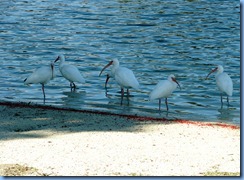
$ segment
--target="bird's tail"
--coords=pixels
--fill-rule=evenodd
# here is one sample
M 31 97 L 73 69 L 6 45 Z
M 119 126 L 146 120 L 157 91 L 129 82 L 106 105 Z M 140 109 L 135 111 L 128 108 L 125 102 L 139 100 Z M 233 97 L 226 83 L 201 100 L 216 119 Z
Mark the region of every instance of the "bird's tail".
M 134 89 L 139 91 L 140 89 L 140 85 L 138 81 L 134 82 L 134 83 L 132 87 L 133 89 L 134 87 Z
M 81 83 L 85 83 L 86 82 L 84 78 L 80 78 L 79 82 Z

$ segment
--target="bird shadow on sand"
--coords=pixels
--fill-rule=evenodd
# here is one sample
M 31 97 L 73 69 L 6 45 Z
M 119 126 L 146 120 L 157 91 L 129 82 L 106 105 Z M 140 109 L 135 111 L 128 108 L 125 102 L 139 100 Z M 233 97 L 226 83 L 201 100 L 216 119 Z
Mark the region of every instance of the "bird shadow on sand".
M 107 132 L 111 131 L 132 132 L 143 132 L 146 130 L 145 126 L 153 124 L 170 124 L 174 121 L 169 121 L 164 118 L 158 118 L 142 117 L 134 115 L 125 115 L 91 111 L 68 109 L 49 106 L 41 105 L 36 105 L 24 103 L 0 102 L 0 110 L 1 114 L 0 127 L 0 140 L 16 139 L 25 138 L 44 138 L 54 134 L 61 133 L 88 132 Z

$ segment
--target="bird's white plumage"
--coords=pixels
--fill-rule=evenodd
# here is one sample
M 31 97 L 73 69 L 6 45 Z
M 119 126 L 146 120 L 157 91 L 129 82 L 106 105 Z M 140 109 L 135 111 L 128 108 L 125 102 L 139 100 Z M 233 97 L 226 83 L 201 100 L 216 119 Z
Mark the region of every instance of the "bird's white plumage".
M 216 81 L 216 84 L 219 89 L 221 92 L 221 103 L 223 106 L 223 93 L 226 93 L 227 94 L 227 99 L 228 105 L 230 105 L 229 103 L 229 99 L 228 97 L 231 96 L 232 96 L 233 90 L 233 84 L 232 80 L 228 74 L 224 72 L 224 68 L 220 65 L 219 64 L 216 68 L 211 71 L 210 72 L 207 76 L 206 79 L 211 75 L 209 74 L 213 74 L 212 73 L 217 71 L 217 73 L 215 77 Z
M 40 83 L 42 85 L 42 89 L 44 98 L 44 104 L 45 102 L 45 94 L 44 85 L 50 81 L 50 80 L 54 78 L 54 64 L 52 63 L 48 66 L 44 66 L 39 68 L 35 71 L 27 78 L 24 80 L 24 84 L 35 84 Z
M 61 68 L 59 68 L 62 75 L 64 77 L 71 82 L 76 82 L 85 83 L 85 80 L 79 71 L 75 66 L 67 64 L 64 64 L 59 67 Z
M 114 77 L 117 83 L 120 85 L 121 89 L 121 106 L 122 104 L 122 103 L 124 95 L 124 88 L 128 89 L 127 90 L 127 97 L 129 100 L 129 88 L 133 88 L 137 90 L 139 90 L 139 83 L 136 78 L 133 72 L 129 69 L 124 67 L 120 67 L 119 65 L 119 61 L 117 59 L 113 59 L 115 60 L 110 61 L 101 71 L 99 75 L 100 76 L 105 69 L 112 65 L 111 72 L 111 73 L 107 75 L 106 83 L 105 84 L 105 89 L 107 84 L 107 83 L 110 77 Z M 107 91 L 106 94 L 107 96 Z
M 222 66 L 220 64 L 217 69 L 217 73 L 215 77 L 216 78 L 216 82 L 217 86 L 218 87 L 220 91 L 225 93 L 229 96 L 232 96 L 233 90 L 233 84 L 232 80 L 228 74 L 222 71 L 224 71 L 224 70 Z
M 111 71 L 111 75 L 114 76 L 114 77 L 116 81 L 120 86 L 121 88 L 125 88 L 130 89 L 128 88 L 133 88 L 137 90 L 139 89 L 139 83 L 136 78 L 133 72 L 129 69 L 128 68 L 119 66 L 119 61 L 116 59 L 114 59 L 112 64 L 113 66 Z
M 152 100 L 156 99 L 165 98 L 169 97 L 172 93 L 177 87 L 177 83 L 172 80 L 172 77 L 174 77 L 174 75 L 170 75 L 167 80 L 163 80 L 158 82 L 158 83 L 155 87 L 151 92 L 149 96 L 149 99 Z
M 39 68 L 32 73 L 29 77 L 25 79 L 24 84 L 36 84 L 40 83 L 41 84 L 45 84 L 49 82 L 50 80 L 54 78 L 54 68 L 53 64 L 52 64 L 48 66 L 44 66 Z
M 129 69 L 124 67 L 118 67 L 114 75 L 116 81 L 120 86 L 122 88 L 133 88 L 137 90 L 139 89 L 139 83 L 135 77 L 134 73 Z
M 60 59 L 59 68 L 60 72 L 64 78 L 68 80 L 71 83 L 76 82 L 85 83 L 85 80 L 80 72 L 76 66 L 68 64 L 65 61 L 65 57 L 63 55 L 59 55 L 59 61 Z

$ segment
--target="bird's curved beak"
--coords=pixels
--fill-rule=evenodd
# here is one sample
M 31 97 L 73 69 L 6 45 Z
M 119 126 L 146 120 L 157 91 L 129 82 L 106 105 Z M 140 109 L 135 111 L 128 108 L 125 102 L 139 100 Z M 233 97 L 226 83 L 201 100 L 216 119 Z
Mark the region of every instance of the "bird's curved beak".
M 211 73 L 215 72 L 218 68 L 216 66 L 216 68 L 209 72 L 210 73 L 206 76 L 205 81 Z
M 100 76 L 105 69 L 111 65 L 112 65 L 113 61 L 110 61 L 101 71 L 99 75 Z
M 105 88 L 107 89 L 107 84 L 110 78 L 109 74 L 107 74 L 107 76 L 105 84 Z
M 60 59 L 59 55 L 54 62 L 54 63 L 58 61 Z
M 181 91 L 181 86 L 180 85 L 175 78 L 172 77 L 172 79 L 176 84 L 177 82 L 178 87 L 179 85 L 179 87 Z

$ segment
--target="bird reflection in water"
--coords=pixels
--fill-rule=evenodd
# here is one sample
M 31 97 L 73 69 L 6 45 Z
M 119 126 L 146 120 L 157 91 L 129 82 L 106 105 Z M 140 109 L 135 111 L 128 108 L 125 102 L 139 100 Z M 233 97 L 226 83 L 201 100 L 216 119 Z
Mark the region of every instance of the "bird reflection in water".
M 218 109 L 218 111 L 219 113 L 217 117 L 218 117 L 219 121 L 220 120 L 226 121 L 233 122 L 234 115 L 232 111 L 233 109 L 234 108 L 226 107 L 228 108 L 223 108 L 222 104 L 220 109 Z
M 83 101 L 84 101 L 85 95 L 86 97 L 86 92 L 84 91 L 78 91 L 80 92 L 75 91 L 69 92 L 71 91 L 65 91 L 67 92 L 63 92 L 63 95 L 65 95 L 61 98 L 65 105 L 68 106 L 73 106 L 71 107 L 78 106 L 79 106 L 84 103 L 80 103 Z

